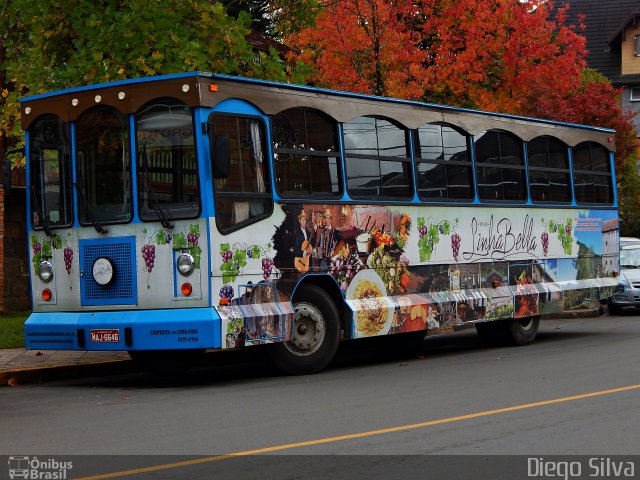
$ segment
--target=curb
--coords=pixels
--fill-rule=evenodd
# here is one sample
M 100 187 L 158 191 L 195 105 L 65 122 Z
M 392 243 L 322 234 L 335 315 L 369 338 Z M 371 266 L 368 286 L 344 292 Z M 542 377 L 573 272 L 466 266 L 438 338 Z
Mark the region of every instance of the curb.
M 53 380 L 67 379 L 85 376 L 104 376 L 112 374 L 123 373 L 137 371 L 131 360 L 116 360 L 114 361 L 108 361 L 79 364 L 64 364 L 52 366 L 18 368 L 11 370 L 4 370 L 0 371 L 0 387 L 9 385 L 12 386 L 45 382 Z

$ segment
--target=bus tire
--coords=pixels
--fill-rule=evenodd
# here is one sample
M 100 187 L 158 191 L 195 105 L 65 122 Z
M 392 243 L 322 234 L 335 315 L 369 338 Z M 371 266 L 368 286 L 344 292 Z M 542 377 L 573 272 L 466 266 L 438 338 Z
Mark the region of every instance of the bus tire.
M 511 342 L 516 345 L 522 346 L 531 344 L 536 338 L 539 328 L 540 316 L 533 316 L 517 319 L 511 319 L 509 322 L 509 328 L 508 332 L 510 335 Z
M 329 294 L 319 287 L 312 284 L 306 284 L 299 287 L 295 294 L 293 303 L 294 311 L 294 320 L 291 340 L 270 345 L 269 355 L 276 367 L 285 373 L 292 375 L 299 375 L 316 373 L 326 367 L 335 356 L 340 340 L 340 318 L 338 309 Z

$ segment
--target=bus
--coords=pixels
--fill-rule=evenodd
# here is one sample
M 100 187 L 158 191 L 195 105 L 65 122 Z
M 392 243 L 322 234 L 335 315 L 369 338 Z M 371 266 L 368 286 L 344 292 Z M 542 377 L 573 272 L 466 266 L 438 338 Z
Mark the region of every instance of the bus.
M 276 365 L 290 375 L 319 372 L 331 362 L 341 341 L 390 335 L 407 343 L 421 341 L 427 335 L 473 326 L 484 340 L 523 345 L 535 341 L 541 315 L 560 315 L 608 298 L 617 284 L 619 231 L 614 163 L 614 130 L 317 88 L 199 72 L 192 72 L 84 86 L 25 98 L 20 105 L 26 141 L 28 236 L 33 312 L 25 323 L 26 347 L 33 349 L 128 351 L 139 362 L 176 362 L 207 350 L 237 349 L 262 345 Z

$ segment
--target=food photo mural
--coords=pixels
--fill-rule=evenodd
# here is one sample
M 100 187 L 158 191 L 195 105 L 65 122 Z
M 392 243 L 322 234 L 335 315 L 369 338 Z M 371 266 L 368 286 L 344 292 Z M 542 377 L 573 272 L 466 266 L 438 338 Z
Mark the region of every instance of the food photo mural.
M 229 235 L 235 242 L 221 242 L 219 263 L 213 267 L 214 284 L 219 292 L 218 309 L 226 323 L 228 345 L 252 344 L 285 339 L 289 336 L 293 318 L 290 300 L 297 284 L 307 274 L 328 274 L 335 280 L 353 314 L 351 337 L 366 337 L 420 330 L 434 331 L 468 322 L 514 317 L 520 318 L 582 307 L 589 300 L 605 294 L 603 288 L 614 286 L 613 273 L 603 268 L 604 257 L 615 255 L 603 246 L 603 224 L 618 223 L 613 211 L 531 209 L 527 211 L 503 208 L 468 208 L 334 204 L 276 204 L 272 216 L 248 228 Z

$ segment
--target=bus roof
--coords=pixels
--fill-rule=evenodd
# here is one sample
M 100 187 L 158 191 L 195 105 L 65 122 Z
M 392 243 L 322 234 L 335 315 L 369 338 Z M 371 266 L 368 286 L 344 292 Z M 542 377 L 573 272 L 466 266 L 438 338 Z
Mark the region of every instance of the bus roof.
M 410 128 L 417 128 L 418 124 L 441 121 L 446 123 L 453 116 L 468 122 L 452 122 L 471 133 L 492 128 L 500 128 L 500 122 L 531 127 L 536 126 L 559 127 L 563 130 L 590 132 L 598 136 L 600 142 L 606 144 L 610 150 L 614 150 L 612 135 L 616 131 L 611 129 L 521 116 L 384 97 L 292 84 L 203 72 L 189 72 L 174 74 L 130 79 L 72 88 L 26 97 L 20 100 L 23 112 L 23 127 L 27 128 L 30 123 L 41 114 L 54 113 L 73 121 L 85 110 L 99 103 L 110 105 L 133 113 L 145 103 L 161 96 L 177 97 L 191 106 L 212 106 L 227 98 L 238 98 L 248 100 L 266 113 L 270 114 L 298 106 L 318 108 L 339 121 L 349 121 L 366 110 L 370 116 L 377 114 L 391 117 Z M 584 135 L 573 141 L 562 138 L 568 145 L 584 140 Z M 373 109 L 357 108 L 363 104 L 380 106 Z M 520 128 L 524 135 L 516 131 L 523 139 L 527 140 L 526 128 Z M 156 83 L 157 89 L 149 89 L 149 83 Z M 220 89 L 214 91 L 211 86 L 219 84 Z M 395 110 L 395 115 L 388 113 L 386 109 Z M 539 136 L 541 132 L 534 132 L 533 136 Z M 541 134 L 555 135 L 549 131 Z M 426 111 L 433 114 L 425 116 Z M 479 119 L 494 120 L 488 122 Z

